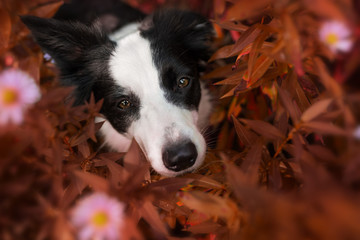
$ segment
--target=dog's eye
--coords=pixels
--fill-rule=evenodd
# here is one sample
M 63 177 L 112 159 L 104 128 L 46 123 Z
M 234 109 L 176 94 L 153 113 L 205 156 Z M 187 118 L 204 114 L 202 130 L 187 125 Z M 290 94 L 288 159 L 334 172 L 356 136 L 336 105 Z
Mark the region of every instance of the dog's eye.
M 184 88 L 188 86 L 190 82 L 190 79 L 187 77 L 184 77 L 180 78 L 177 82 L 177 86 L 180 88 Z
M 131 106 L 131 102 L 129 100 L 125 99 L 124 99 L 120 101 L 118 105 L 119 108 L 122 109 L 126 109 L 130 107 Z

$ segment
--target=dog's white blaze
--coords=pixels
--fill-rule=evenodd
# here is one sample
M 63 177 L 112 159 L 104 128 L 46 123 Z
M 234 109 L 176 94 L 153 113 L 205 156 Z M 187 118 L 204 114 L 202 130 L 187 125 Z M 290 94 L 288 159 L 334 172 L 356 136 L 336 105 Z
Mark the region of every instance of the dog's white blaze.
M 114 53 L 110 60 L 110 73 L 118 85 L 136 94 L 140 100 L 141 104 L 140 113 L 140 118 L 132 123 L 128 131 L 128 137 L 125 137 L 117 132 L 108 122 L 100 130 L 105 139 L 105 143 L 116 150 L 129 147 L 131 136 L 135 137 L 154 169 L 159 173 L 166 176 L 176 176 L 183 172 L 175 172 L 168 169 L 164 166 L 162 159 L 162 151 L 165 145 L 171 143 L 178 142 L 184 139 L 190 139 L 196 146 L 198 153 L 198 157 L 194 165 L 190 168 L 183 171 L 184 172 L 192 171 L 201 165 L 205 154 L 206 148 L 205 140 L 198 130 L 197 125 L 198 115 L 196 111 L 190 111 L 174 105 L 168 102 L 164 96 L 164 92 L 160 86 L 159 73 L 154 65 L 151 53 L 149 41 L 141 37 L 138 31 L 119 40 Z

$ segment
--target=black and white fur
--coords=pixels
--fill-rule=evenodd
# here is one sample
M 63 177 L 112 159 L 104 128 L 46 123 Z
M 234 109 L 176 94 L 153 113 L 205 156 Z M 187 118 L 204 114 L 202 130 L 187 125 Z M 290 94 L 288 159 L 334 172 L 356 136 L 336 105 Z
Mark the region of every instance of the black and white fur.
M 174 176 L 195 170 L 202 164 L 206 150 L 206 143 L 200 131 L 209 115 L 211 109 L 209 93 L 199 81 L 199 62 L 206 60 L 209 55 L 209 42 L 213 33 L 211 25 L 206 19 L 192 12 L 176 10 L 162 10 L 137 22 L 128 22 L 120 16 L 106 15 L 104 19 L 120 19 L 121 28 L 109 34 L 105 33 L 102 22 L 88 25 L 79 22 L 48 19 L 26 16 L 22 18 L 43 50 L 52 56 L 60 70 L 60 79 L 65 84 L 77 86 L 75 93 L 77 105 L 85 102 L 93 92 L 96 100 L 105 99 L 101 111 L 103 117 L 97 121 L 105 121 L 100 131 L 106 145 L 115 150 L 121 152 L 128 150 L 133 137 L 137 141 L 153 167 L 159 173 L 166 176 Z

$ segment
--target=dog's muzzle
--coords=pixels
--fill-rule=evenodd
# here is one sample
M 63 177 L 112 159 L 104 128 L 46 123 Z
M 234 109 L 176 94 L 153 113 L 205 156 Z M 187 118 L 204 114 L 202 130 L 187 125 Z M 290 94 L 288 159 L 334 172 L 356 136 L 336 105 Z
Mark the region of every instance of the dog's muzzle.
M 178 172 L 186 169 L 189 168 L 195 164 L 198 154 L 196 147 L 191 141 L 181 141 L 183 142 L 174 143 L 165 147 L 162 154 L 163 162 L 166 168 L 172 171 Z

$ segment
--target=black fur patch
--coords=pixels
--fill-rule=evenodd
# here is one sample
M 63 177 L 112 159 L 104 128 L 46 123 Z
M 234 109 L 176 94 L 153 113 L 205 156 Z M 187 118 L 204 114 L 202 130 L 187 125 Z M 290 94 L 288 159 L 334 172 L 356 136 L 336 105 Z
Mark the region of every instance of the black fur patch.
M 183 11 L 173 10 L 159 11 L 144 21 L 146 23 L 141 31 L 141 35 L 150 41 L 150 44 L 155 66 L 157 67 L 161 76 L 161 84 L 166 93 L 165 96 L 168 100 L 176 105 L 192 110 L 198 108 L 201 96 L 201 90 L 199 80 L 199 61 L 203 60 L 207 60 L 210 55 L 209 47 L 211 39 L 213 36 L 213 29 L 210 22 L 203 17 L 192 12 Z M 191 79 L 189 86 L 180 89 L 176 87 L 176 81 L 182 77 L 187 77 Z
M 60 81 L 65 85 L 74 85 L 78 87 L 75 92 L 76 100 L 76 104 L 82 104 L 89 98 L 95 82 L 101 80 L 109 80 L 108 62 L 112 52 L 114 51 L 115 45 L 97 26 L 87 26 L 83 24 L 75 22 L 65 22 L 52 19 L 46 19 L 30 16 L 23 16 L 22 20 L 31 31 L 37 42 L 42 48 L 46 52 L 51 55 L 60 71 Z

